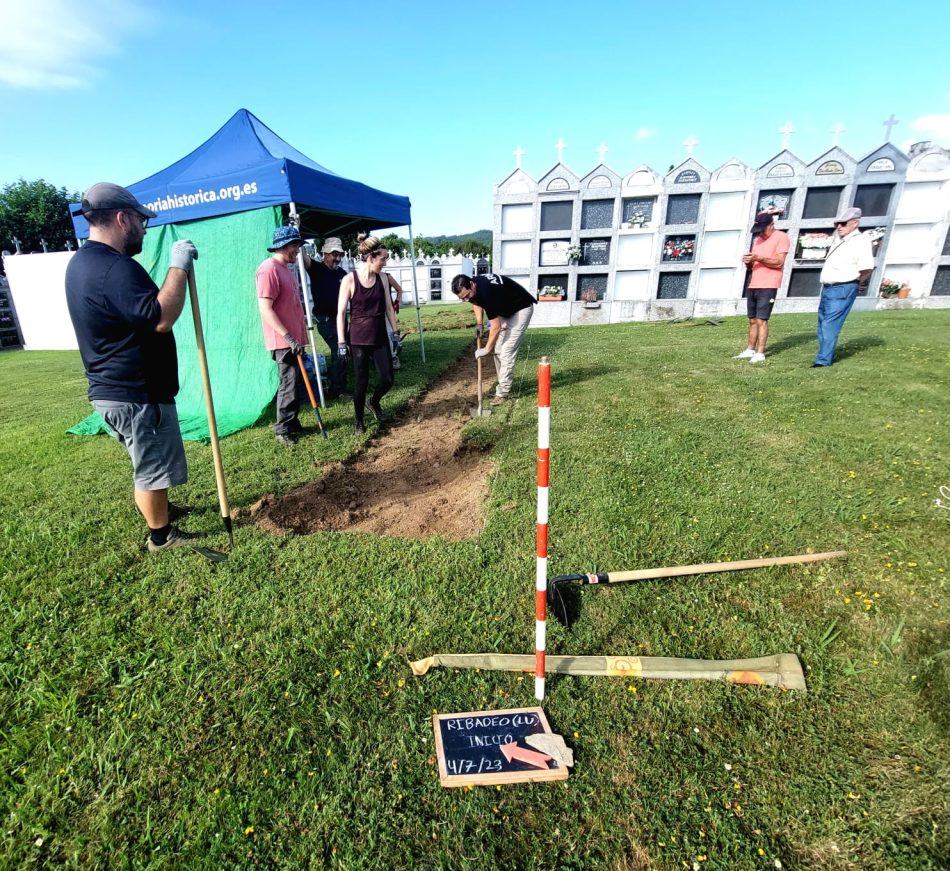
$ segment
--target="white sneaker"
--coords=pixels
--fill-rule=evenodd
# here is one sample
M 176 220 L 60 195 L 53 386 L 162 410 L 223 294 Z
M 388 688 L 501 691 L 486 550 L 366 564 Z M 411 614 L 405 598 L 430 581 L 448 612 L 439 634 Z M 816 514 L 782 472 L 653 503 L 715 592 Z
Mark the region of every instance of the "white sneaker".
M 758 363 L 765 362 L 766 358 L 764 353 L 754 352 L 749 359 L 749 362 L 753 364 Z
M 752 348 L 748 348 L 740 354 L 734 356 L 732 359 L 748 359 L 754 356 L 756 352 Z

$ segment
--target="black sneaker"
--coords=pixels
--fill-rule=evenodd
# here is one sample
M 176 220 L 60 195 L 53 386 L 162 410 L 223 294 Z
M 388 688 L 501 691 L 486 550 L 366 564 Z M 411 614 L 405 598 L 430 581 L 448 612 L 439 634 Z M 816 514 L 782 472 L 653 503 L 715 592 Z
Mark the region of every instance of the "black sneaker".
M 278 433 L 276 437 L 278 444 L 288 447 L 294 447 L 296 443 L 296 438 L 290 434 Z
M 361 422 L 356 422 L 354 429 L 356 435 L 360 435 L 365 434 L 365 425 Z
M 193 533 L 183 532 L 176 527 L 172 526 L 168 537 L 164 544 L 156 545 L 149 536 L 147 542 L 147 548 L 150 553 L 157 553 L 162 552 L 180 547 L 191 546 L 194 542 L 203 536 Z

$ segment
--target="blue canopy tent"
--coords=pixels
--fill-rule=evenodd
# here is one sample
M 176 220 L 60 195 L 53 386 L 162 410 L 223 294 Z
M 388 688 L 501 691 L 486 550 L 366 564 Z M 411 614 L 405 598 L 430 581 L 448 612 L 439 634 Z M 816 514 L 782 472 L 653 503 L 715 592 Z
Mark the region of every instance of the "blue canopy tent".
M 254 423 L 276 392 L 276 372 L 262 343 L 254 282 L 255 269 L 266 256 L 273 228 L 289 220 L 297 224 L 305 237 L 407 225 L 412 239 L 409 198 L 387 193 L 332 173 L 291 146 L 246 109 L 240 109 L 202 145 L 167 168 L 127 188 L 158 216 L 151 220 L 140 260 L 160 286 L 168 266 L 168 250 L 175 239 L 191 238 L 201 252 L 195 267 L 205 331 L 205 344 L 214 390 L 219 432 L 222 436 Z M 175 334 L 179 349 L 181 390 L 177 399 L 184 437 L 202 439 L 208 435 L 198 367 L 194 363 L 195 338 L 187 312 L 176 324 Z M 81 215 L 72 215 L 77 238 L 88 238 L 88 224 Z M 98 422 L 89 418 L 73 430 L 81 432 L 103 431 Z M 304 293 L 312 346 L 316 348 L 310 308 L 310 293 Z M 421 340 L 421 319 L 416 291 L 416 306 Z M 298 264 L 304 283 L 307 276 L 300 259 Z

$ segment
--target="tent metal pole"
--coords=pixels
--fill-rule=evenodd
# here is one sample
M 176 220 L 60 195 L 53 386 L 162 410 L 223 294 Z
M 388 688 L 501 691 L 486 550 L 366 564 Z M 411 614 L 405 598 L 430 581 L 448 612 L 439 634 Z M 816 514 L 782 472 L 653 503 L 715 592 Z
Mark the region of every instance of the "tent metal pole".
M 410 243 L 411 264 L 413 279 L 413 288 L 418 328 L 420 339 L 421 360 L 424 364 L 426 361 L 421 314 L 418 291 L 418 285 L 416 269 L 416 261 L 414 249 L 414 239 L 411 222 L 408 226 Z
M 311 291 L 308 273 L 304 265 L 302 246 L 298 253 L 297 262 L 307 319 L 307 329 L 313 354 L 319 398 L 320 408 L 326 408 L 322 378 L 320 372 L 317 346 L 315 341 L 314 326 L 311 303 Z M 291 200 L 289 207 L 292 223 L 299 228 L 300 220 L 295 203 Z M 332 349 L 331 347 L 328 365 L 332 365 Z

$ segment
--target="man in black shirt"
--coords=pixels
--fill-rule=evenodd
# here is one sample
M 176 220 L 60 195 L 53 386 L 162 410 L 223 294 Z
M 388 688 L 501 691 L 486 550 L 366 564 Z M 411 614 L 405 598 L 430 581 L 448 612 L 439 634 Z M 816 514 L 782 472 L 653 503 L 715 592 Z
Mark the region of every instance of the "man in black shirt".
M 334 399 L 346 390 L 346 361 L 339 356 L 338 349 L 336 321 L 340 284 L 346 273 L 340 266 L 344 252 L 340 238 L 332 237 L 325 240 L 322 250 L 323 259 L 317 262 L 305 256 L 305 265 L 310 279 L 314 318 L 319 333 L 328 346 L 331 359 L 330 368 L 330 388 L 327 398 Z
M 480 330 L 484 313 L 490 321 L 488 337 L 484 347 L 475 352 L 476 359 L 492 353 L 498 381 L 495 395 L 489 404 L 498 406 L 508 399 L 512 387 L 514 367 L 519 347 L 531 320 L 535 299 L 518 283 L 509 278 L 490 273 L 473 277 L 458 275 L 452 281 L 452 292 L 461 299 L 472 304 L 477 324 Z
M 157 217 L 124 188 L 110 183 L 96 183 L 85 194 L 80 212 L 90 225 L 89 241 L 70 259 L 65 278 L 67 303 L 88 380 L 90 401 L 132 458 L 135 503 L 149 526 L 148 551 L 159 552 L 184 545 L 198 536 L 182 532 L 171 524 L 168 488 L 187 481 L 187 467 L 174 399 L 179 389 L 176 344 L 171 329 L 183 310 L 187 275 L 198 252 L 190 241 L 182 240 L 172 245 L 170 269 L 160 290 L 133 256 L 141 252 L 148 219 Z

